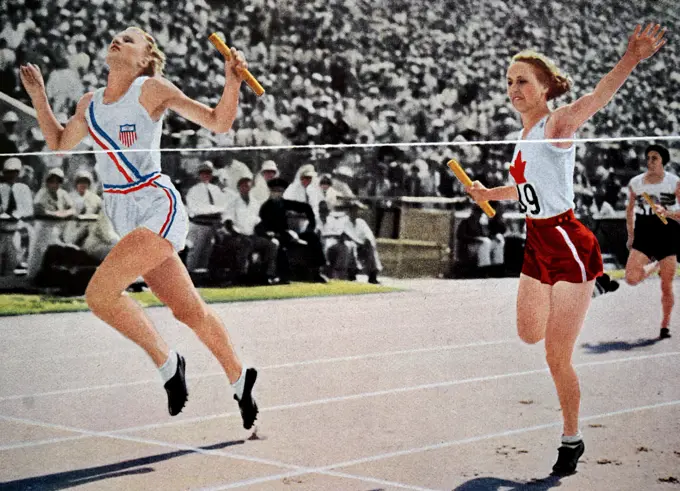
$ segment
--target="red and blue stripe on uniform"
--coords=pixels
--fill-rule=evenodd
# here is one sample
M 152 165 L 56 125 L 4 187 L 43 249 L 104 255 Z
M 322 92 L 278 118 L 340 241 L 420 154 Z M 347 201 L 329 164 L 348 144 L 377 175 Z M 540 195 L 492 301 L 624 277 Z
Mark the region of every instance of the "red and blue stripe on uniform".
M 94 112 L 94 100 L 89 107 L 89 114 L 92 127 L 88 128 L 89 132 L 93 139 L 102 149 L 107 151 L 107 155 L 111 158 L 119 172 L 123 175 L 127 182 L 132 182 L 136 180 L 141 180 L 143 176 L 122 152 L 120 148 L 115 142 L 99 125 L 96 120 Z M 135 178 L 134 180 L 130 174 Z
M 177 211 L 177 197 L 172 189 L 156 182 L 162 175 L 158 172 L 142 175 L 123 153 L 116 143 L 97 123 L 94 112 L 94 100 L 89 107 L 89 113 L 91 124 L 88 130 L 94 141 L 105 151 L 128 184 L 103 184 L 104 192 L 118 194 L 127 194 L 151 186 L 162 189 L 169 200 L 169 211 L 159 233 L 165 239 L 174 221 Z M 123 143 L 128 142 L 134 143 L 137 137 L 135 125 L 121 125 L 119 137 Z M 125 140 L 120 136 L 126 132 Z
M 162 237 L 166 237 L 174 221 L 177 211 L 177 199 L 172 189 L 154 181 L 153 185 L 158 188 L 162 189 L 165 193 L 170 201 L 170 208 L 166 217 L 166 219 L 159 233 Z

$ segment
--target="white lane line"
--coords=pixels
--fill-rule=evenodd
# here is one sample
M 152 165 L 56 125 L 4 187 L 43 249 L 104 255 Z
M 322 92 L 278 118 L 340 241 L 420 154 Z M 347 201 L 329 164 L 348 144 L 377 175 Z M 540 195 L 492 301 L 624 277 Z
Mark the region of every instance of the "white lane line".
M 2 355 L 2 360 L 3 364 L 9 363 L 14 364 L 25 363 L 35 365 L 38 361 L 52 362 L 56 360 L 62 360 L 79 359 L 118 355 L 136 352 L 139 353 L 144 353 L 140 348 L 134 347 L 136 348 L 117 350 L 112 350 L 97 352 L 71 353 L 50 355 L 49 357 L 37 357 L 37 356 L 18 358 L 12 358 L 11 355 Z
M 277 461 L 214 449 L 208 449 L 181 444 L 171 443 L 157 440 L 126 435 L 114 434 L 107 432 L 92 431 L 68 426 L 15 417 L 0 415 L 0 419 L 15 422 L 49 428 L 81 433 L 81 438 L 96 437 L 108 438 L 114 440 L 119 440 L 192 452 L 204 455 L 224 457 L 254 463 L 290 469 L 291 472 L 246 480 L 246 484 L 239 484 L 236 488 L 260 482 L 267 482 L 293 476 L 315 473 L 348 478 L 365 482 L 376 483 L 416 491 L 434 491 L 430 489 L 367 477 L 350 475 L 336 471 L 314 470 L 314 468 L 285 463 Z
M 366 476 L 358 476 L 354 474 L 338 473 L 332 470 L 403 456 L 460 445 L 531 432 L 550 428 L 561 427 L 562 421 L 550 423 L 472 437 L 398 451 L 380 454 L 310 469 L 310 473 L 349 478 L 356 478 L 362 479 Z M 655 409 L 680 405 L 680 400 L 666 402 L 619 410 L 580 418 L 581 422 Z M 251 479 L 229 483 L 221 486 L 206 488 L 202 491 L 219 491 L 227 489 L 233 489 L 250 485 L 274 481 L 288 476 L 289 474 L 278 474 L 270 476 L 261 477 L 256 480 Z M 298 476 L 303 474 L 296 472 L 290 475 Z M 383 481 L 382 484 L 387 485 L 388 481 Z M 392 487 L 396 483 L 390 483 Z M 380 479 L 375 481 L 379 483 Z
M 261 408 L 261 412 L 268 412 L 314 406 L 359 399 L 422 390 L 489 381 L 540 374 L 549 374 L 548 368 L 478 377 L 405 387 L 333 397 L 266 407 Z M 112 430 L 108 433 L 117 434 L 155 429 L 195 423 L 201 423 L 217 419 L 241 415 L 237 411 L 216 414 L 149 424 Z M 608 364 L 630 362 L 680 355 L 680 352 L 668 352 L 656 354 L 619 358 L 609 360 L 588 362 L 574 365 L 577 368 L 592 366 L 599 366 Z
M 549 374 L 549 368 L 532 370 L 454 380 L 427 384 L 354 394 L 272 406 L 260 408 L 260 412 L 268 412 L 291 409 L 314 406 L 393 394 L 476 383 L 540 374 Z M 207 422 L 211 420 L 241 415 L 239 412 L 226 412 L 217 414 L 182 419 L 158 423 L 154 423 L 136 427 L 112 430 L 111 433 L 122 433 L 132 431 L 140 431 L 187 424 Z M 680 355 L 680 351 L 663 353 L 633 357 L 619 358 L 610 360 L 589 362 L 573 365 L 577 368 L 606 365 L 616 363 L 632 362 L 657 358 L 662 358 Z
M 505 340 L 479 342 L 464 344 L 438 346 L 403 350 L 370 353 L 340 357 L 316 359 L 263 366 L 257 370 L 270 370 L 320 364 L 324 364 L 375 358 L 406 355 L 419 353 L 445 351 L 469 348 L 490 346 L 504 344 L 518 343 L 517 339 L 503 339 Z M 124 387 L 159 383 L 160 379 L 156 378 L 130 382 L 125 382 L 59 390 L 42 392 L 31 394 L 23 394 L 0 397 L 0 402 L 19 399 L 43 397 L 57 395 L 70 394 Z M 217 376 L 224 377 L 224 372 L 220 370 L 186 377 L 190 380 L 198 380 Z
M 100 437 L 133 442 L 157 446 L 172 448 L 178 450 L 185 450 L 207 455 L 227 456 L 246 461 L 282 467 L 294 470 L 301 470 L 305 469 L 304 467 L 286 464 L 240 454 L 234 454 L 222 450 L 212 449 L 207 449 L 181 444 L 177 444 L 129 435 L 115 434 L 104 431 L 95 431 L 58 424 L 0 414 L 0 420 L 4 420 L 47 428 L 78 433 L 86 437 Z
M 200 454 L 220 456 L 291 469 L 291 472 L 235 482 L 212 488 L 207 488 L 213 491 L 236 488 L 311 473 L 358 479 L 363 481 L 380 483 L 407 489 L 421 490 L 426 489 L 408 485 L 359 476 L 338 472 L 333 469 L 349 467 L 382 460 L 460 445 L 556 427 L 562 425 L 561 421 L 539 425 L 444 442 L 436 444 L 380 454 L 314 468 L 292 465 L 276 461 L 216 450 L 207 450 L 201 448 L 120 434 L 112 432 L 98 432 L 49 423 L 8 416 L 0 415 L 0 419 L 50 428 L 80 433 L 85 436 L 102 437 L 195 452 Z M 680 405 L 680 400 L 659 403 L 618 410 L 579 418 L 581 422 L 655 409 Z
M 78 440 L 90 437 L 87 435 L 75 435 L 77 436 L 59 437 L 49 439 L 16 443 L 12 444 L 0 445 L 0 451 L 10 450 L 22 448 L 33 447 L 58 443 L 75 440 Z
M 361 476 L 333 471 L 325 471 L 309 468 L 308 470 L 292 472 L 260 477 L 216 486 L 212 487 L 200 488 L 199 491 L 220 491 L 239 488 L 247 486 L 275 481 L 282 479 L 310 474 L 318 474 L 328 476 L 361 481 L 382 486 L 386 486 L 415 491 L 438 491 L 431 488 L 427 488 L 374 478 L 365 476 Z
M 268 475 L 256 478 L 253 478 L 228 484 L 220 485 L 216 487 L 210 487 L 200 488 L 196 491 L 213 491 L 231 489 L 264 483 L 289 478 L 305 475 L 310 473 L 304 470 L 299 471 L 294 471 L 272 475 Z
M 431 445 L 398 451 L 380 454 L 368 457 L 343 462 L 326 466 L 320 467 L 319 470 L 326 470 L 342 468 L 406 455 L 412 455 L 418 453 L 486 440 L 525 433 L 553 427 L 558 427 L 562 425 L 562 421 L 557 422 L 512 430 L 463 439 L 449 441 Z M 644 411 L 649 410 L 680 405 L 680 400 L 675 400 L 654 404 L 630 408 L 584 417 L 579 419 L 581 422 Z
M 431 488 L 420 487 L 403 483 L 385 480 L 371 477 L 345 473 L 336 471 L 324 470 L 326 471 L 315 471 L 316 474 L 322 474 L 324 475 L 368 482 L 382 486 L 413 490 L 418 491 L 438 491 Z

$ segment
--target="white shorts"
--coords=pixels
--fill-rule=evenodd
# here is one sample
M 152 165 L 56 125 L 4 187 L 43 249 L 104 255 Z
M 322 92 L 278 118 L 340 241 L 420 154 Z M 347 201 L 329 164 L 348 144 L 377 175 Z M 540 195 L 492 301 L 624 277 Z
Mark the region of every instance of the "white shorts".
M 115 231 L 121 238 L 133 230 L 141 226 L 149 229 L 169 241 L 177 252 L 184 250 L 188 228 L 188 218 L 179 193 L 168 177 L 162 174 L 157 174 L 134 186 L 104 187 L 104 210 L 111 222 Z

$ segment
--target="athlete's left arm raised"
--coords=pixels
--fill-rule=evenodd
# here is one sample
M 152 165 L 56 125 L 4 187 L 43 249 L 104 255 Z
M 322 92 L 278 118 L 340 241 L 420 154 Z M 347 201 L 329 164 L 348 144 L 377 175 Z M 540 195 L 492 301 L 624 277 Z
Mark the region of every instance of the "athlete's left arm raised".
M 225 82 L 222 97 L 214 109 L 187 96 L 177 87 L 167 79 L 160 77 L 154 77 L 146 81 L 143 86 L 140 101 L 154 120 L 158 120 L 164 111 L 168 109 L 173 110 L 185 118 L 216 133 L 224 133 L 230 130 L 237 114 L 240 87 L 243 80 L 243 73 L 247 68 L 247 64 L 241 52 L 232 48 L 232 56 L 230 60 L 225 60 Z
M 615 94 L 640 62 L 656 53 L 666 42 L 665 36 L 666 28 L 661 29 L 659 24 L 654 25 L 650 23 L 643 31 L 639 24 L 629 39 L 626 52 L 612 70 L 601 79 L 594 90 L 575 101 L 556 110 L 551 117 L 555 130 L 553 138 L 569 138 L 591 117 L 609 103 Z

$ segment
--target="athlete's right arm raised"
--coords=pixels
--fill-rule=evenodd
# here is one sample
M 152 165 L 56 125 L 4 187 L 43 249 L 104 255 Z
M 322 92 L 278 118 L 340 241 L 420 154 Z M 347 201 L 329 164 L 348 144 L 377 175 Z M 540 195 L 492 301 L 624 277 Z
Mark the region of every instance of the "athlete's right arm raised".
M 20 77 L 36 111 L 39 125 L 49 148 L 54 151 L 71 150 L 87 135 L 88 129 L 85 113 L 92 97 L 91 92 L 84 95 L 78 103 L 75 113 L 64 127 L 59 123 L 54 114 L 48 100 L 42 75 L 38 67 L 31 64 L 20 67 Z

